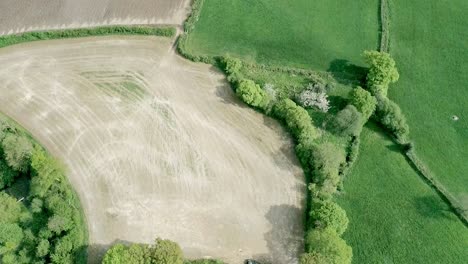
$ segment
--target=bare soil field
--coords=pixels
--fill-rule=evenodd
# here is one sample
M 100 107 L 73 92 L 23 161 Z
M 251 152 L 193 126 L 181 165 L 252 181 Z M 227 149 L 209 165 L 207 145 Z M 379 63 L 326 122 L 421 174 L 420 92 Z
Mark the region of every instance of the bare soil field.
M 130 1 L 124 0 L 32 0 L 2 0 L 0 3 L 0 35 L 10 34 L 28 31 L 71 28 L 91 27 L 107 25 L 163 24 L 181 25 L 190 11 L 190 0 L 134 0 Z
M 79 39 L 46 41 L 22 44 L 0 49 L 0 110 L 20 123 L 54 155 L 62 160 L 69 169 L 69 179 L 80 196 L 87 218 L 90 235 L 90 263 L 96 262 L 103 250 L 115 241 L 150 242 L 157 236 L 171 239 L 179 243 L 188 257 L 212 256 L 233 263 L 239 263 L 250 257 L 265 259 L 278 264 L 297 263 L 296 255 L 302 250 L 303 214 L 305 187 L 302 171 L 294 157 L 291 141 L 278 123 L 248 108 L 238 101 L 220 73 L 208 65 L 191 63 L 174 54 L 171 40 L 154 37 L 98 37 Z

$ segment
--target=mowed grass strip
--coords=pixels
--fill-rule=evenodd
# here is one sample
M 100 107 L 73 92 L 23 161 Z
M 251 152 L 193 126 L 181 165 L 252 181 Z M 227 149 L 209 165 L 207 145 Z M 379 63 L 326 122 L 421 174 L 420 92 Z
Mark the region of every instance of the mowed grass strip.
M 199 20 L 195 25 L 194 31 L 190 34 L 186 48 L 192 54 L 213 56 L 229 54 L 262 63 L 318 70 L 332 70 L 343 66 L 345 60 L 362 66 L 361 52 L 366 49 L 375 49 L 379 46 L 378 0 L 353 1 L 337 0 L 297 0 L 293 1 L 275 0 L 245 0 L 231 1 L 205 0 Z
M 464 206 L 468 211 L 468 73 L 468 20 L 466 16 L 468 8 L 468 1 L 464 0 L 442 1 L 431 1 L 417 0 L 411 1 L 391 0 L 391 53 L 395 58 L 401 76 L 399 81 L 390 88 L 389 94 L 391 98 L 399 104 L 407 118 L 411 129 L 411 138 L 415 141 L 417 154 L 435 176 Z M 458 117 L 458 121 L 452 120 L 454 116 Z
M 345 193 L 338 198 L 338 202 L 346 211 L 350 220 L 350 225 L 344 236 L 345 240 L 353 247 L 353 263 L 406 263 L 410 264 L 421 263 L 465 263 L 468 258 L 468 230 L 450 210 L 446 203 L 436 194 L 408 164 L 396 145 L 384 135 L 382 131 L 375 126 L 371 125 L 364 129 L 361 138 L 361 148 L 360 155 L 351 173 L 347 178 L 344 185 Z

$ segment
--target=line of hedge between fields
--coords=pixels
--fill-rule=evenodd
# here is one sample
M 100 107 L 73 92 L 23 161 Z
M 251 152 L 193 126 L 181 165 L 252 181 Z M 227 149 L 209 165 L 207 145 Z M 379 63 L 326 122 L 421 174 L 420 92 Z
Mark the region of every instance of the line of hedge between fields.
M 0 36 L 0 48 L 16 44 L 27 42 L 43 40 L 74 38 L 95 36 L 118 35 L 144 35 L 151 36 L 174 37 L 176 33 L 176 29 L 173 27 L 134 26 L 122 26 L 106 26 L 89 28 L 71 29 L 27 32 L 18 34 Z

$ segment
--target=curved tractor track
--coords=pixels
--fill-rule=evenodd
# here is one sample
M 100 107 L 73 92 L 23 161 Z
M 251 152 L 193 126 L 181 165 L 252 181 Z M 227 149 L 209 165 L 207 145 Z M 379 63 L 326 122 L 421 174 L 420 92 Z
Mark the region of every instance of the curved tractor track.
M 87 217 L 90 236 L 90 258 L 92 263 L 114 241 L 149 242 L 158 236 L 179 242 L 188 257 L 217 257 L 232 263 L 239 263 L 250 257 L 270 260 L 274 263 L 294 263 L 301 247 L 303 209 L 305 188 L 302 172 L 294 158 L 291 142 L 277 123 L 242 105 L 235 97 L 221 74 L 209 66 L 187 62 L 173 53 L 171 40 L 154 37 L 99 37 L 93 38 L 46 41 L 23 44 L 0 49 L 0 110 L 16 120 L 27 129 L 52 153 L 63 161 L 69 169 L 69 178 L 79 195 Z
M 74 28 L 92 27 L 108 25 L 148 25 L 160 24 L 181 25 L 190 11 L 190 0 L 134 0 L 130 1 L 126 0 L 0 0 L 0 35 L 10 34 L 29 31 Z

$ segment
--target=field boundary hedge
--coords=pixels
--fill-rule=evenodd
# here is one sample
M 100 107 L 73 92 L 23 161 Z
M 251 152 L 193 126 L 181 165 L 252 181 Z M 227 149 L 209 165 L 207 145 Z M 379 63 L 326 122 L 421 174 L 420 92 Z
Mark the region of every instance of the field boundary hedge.
M 380 49 L 378 49 L 382 52 L 386 52 L 388 53 L 390 49 L 390 34 L 389 30 L 390 24 L 390 9 L 388 0 L 380 0 L 380 24 L 381 28 L 380 35 Z
M 71 29 L 26 32 L 18 34 L 0 36 L 0 48 L 21 43 L 44 40 L 61 39 L 96 36 L 117 35 L 144 35 L 151 36 L 174 37 L 176 33 L 176 29 L 174 27 L 166 26 L 159 27 L 159 26 L 102 26 L 102 27 Z
M 468 227 L 468 210 L 464 209 L 461 203 L 446 189 L 444 185 L 437 180 L 432 174 L 422 160 L 420 160 L 415 151 L 414 146 L 406 151 L 404 153 L 408 161 L 412 166 L 420 175 L 439 195 L 449 206 L 452 210 L 464 224 Z

